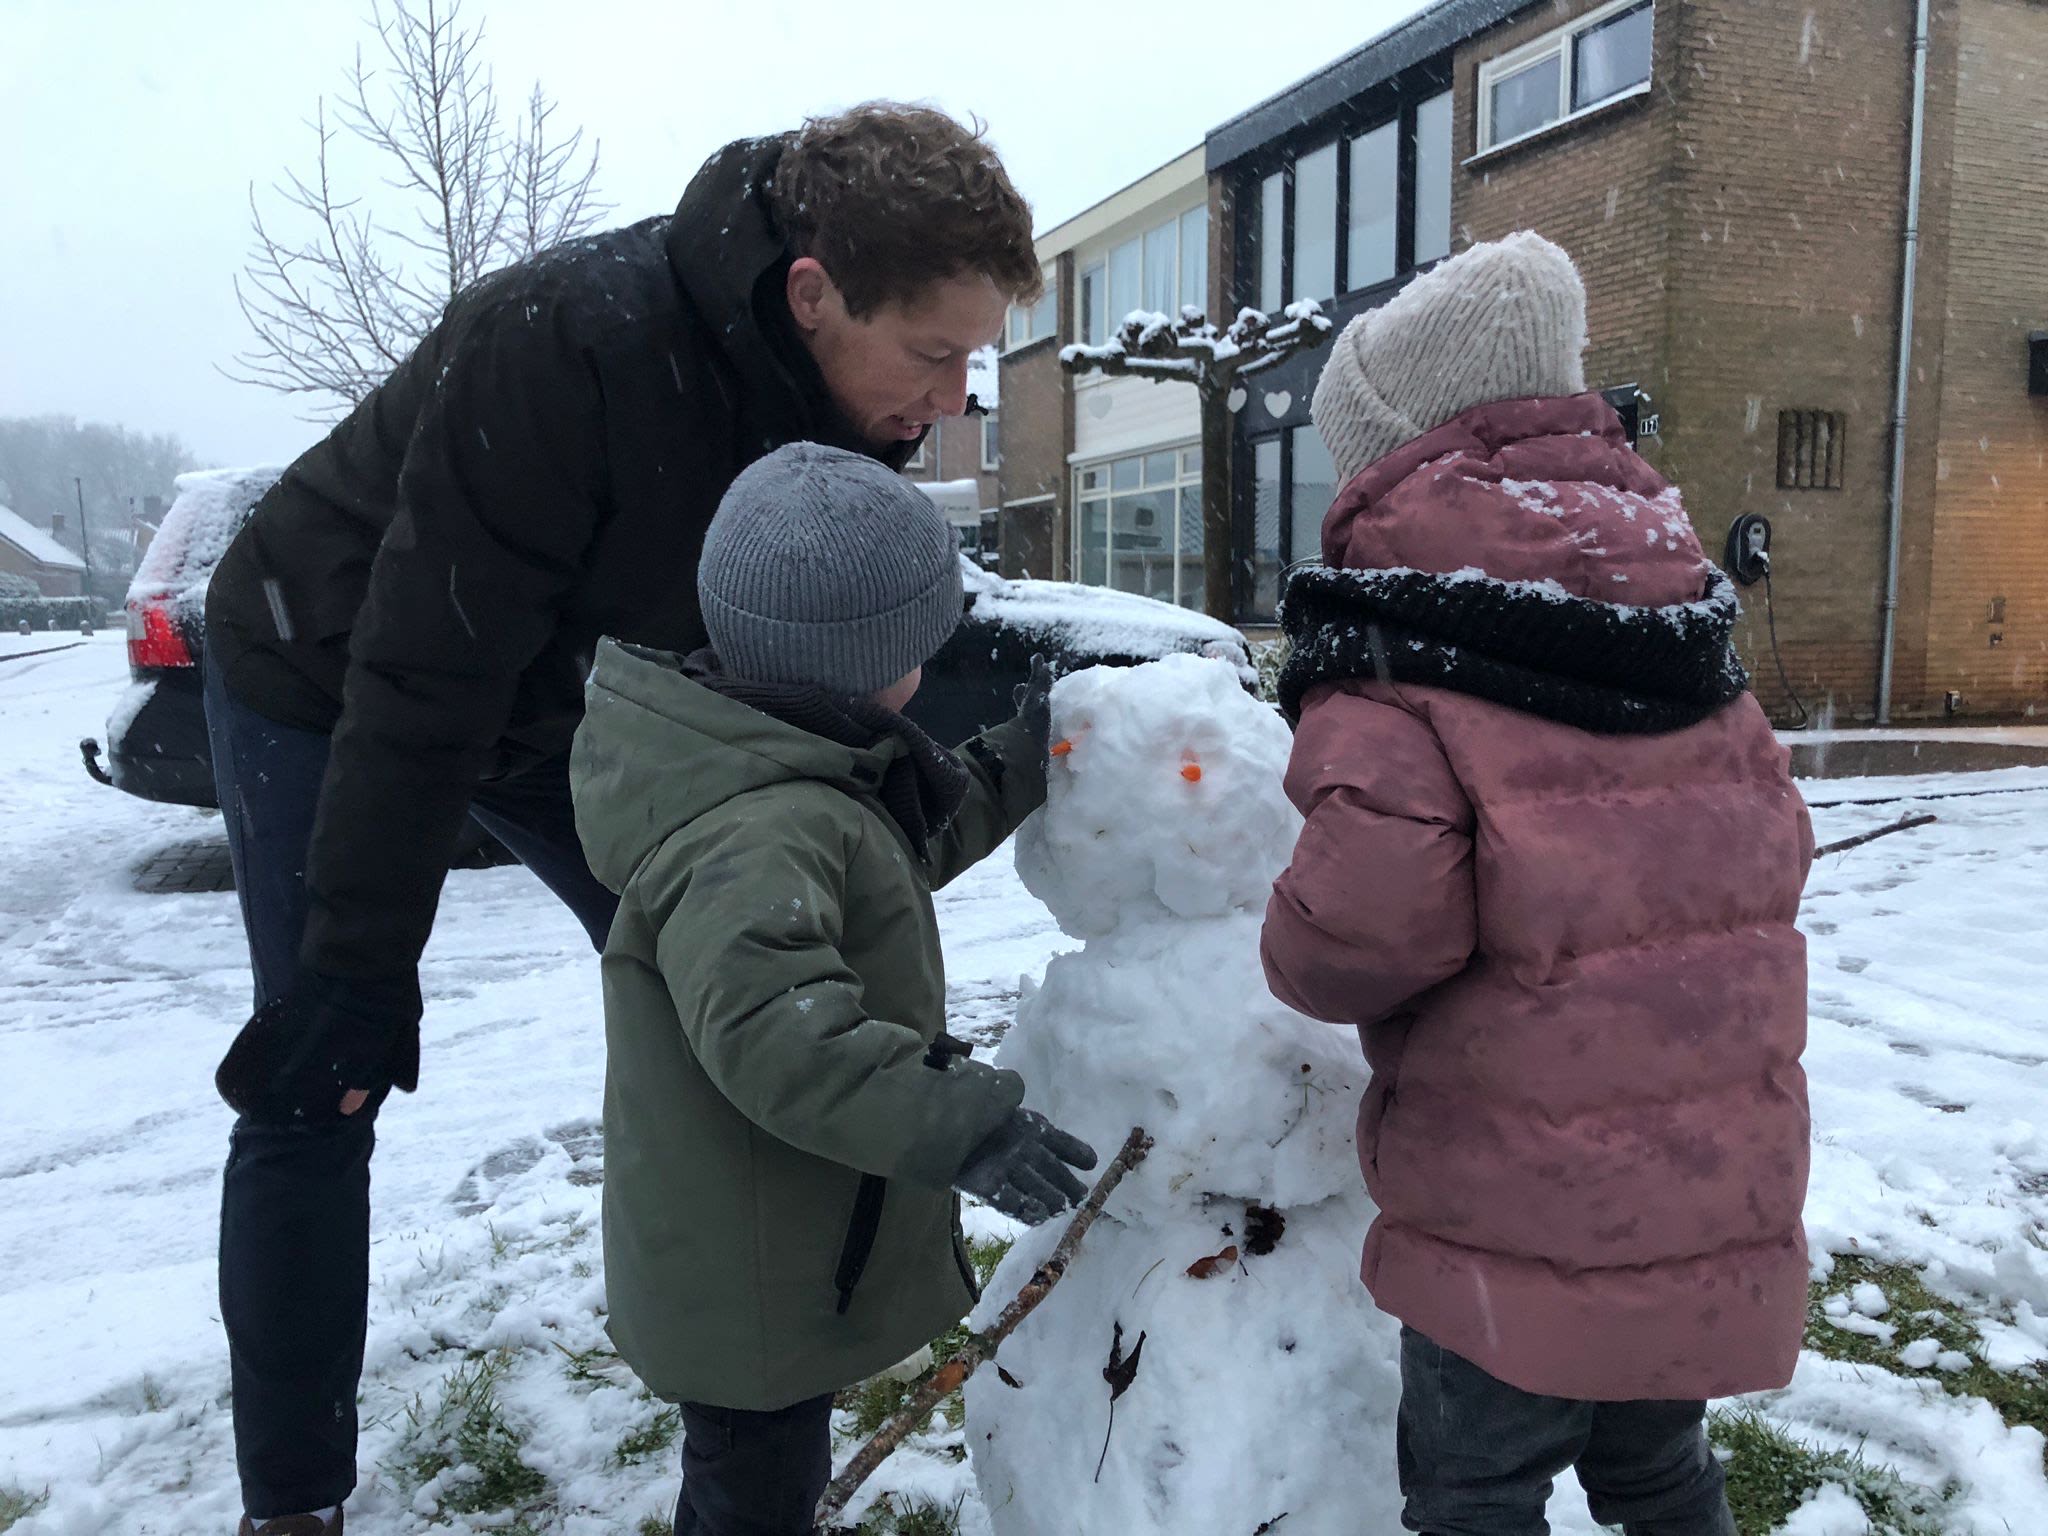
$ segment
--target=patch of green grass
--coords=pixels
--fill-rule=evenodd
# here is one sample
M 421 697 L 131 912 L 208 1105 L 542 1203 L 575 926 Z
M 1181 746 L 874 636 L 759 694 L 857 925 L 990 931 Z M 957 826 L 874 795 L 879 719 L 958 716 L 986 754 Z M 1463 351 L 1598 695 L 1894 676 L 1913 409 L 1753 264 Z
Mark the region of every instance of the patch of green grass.
M 884 1495 L 870 1510 L 857 1528 L 856 1536 L 959 1536 L 961 1499 L 948 1506 L 925 1497 L 899 1506 L 893 1496 Z
M 871 1436 L 895 1413 L 931 1373 L 927 1372 L 910 1382 L 901 1382 L 885 1377 L 875 1377 L 839 1393 L 834 1406 L 851 1414 L 852 1433 L 861 1441 Z M 970 1241 L 967 1248 L 980 1285 L 986 1288 L 1012 1244 L 1004 1239 Z M 966 1347 L 971 1336 L 963 1320 L 931 1342 L 935 1369 Z M 955 1427 L 964 1422 L 964 1406 L 958 1391 L 943 1399 L 940 1408 Z
M 391 1469 L 402 1487 L 412 1491 L 452 1468 L 467 1467 L 472 1472 L 440 1493 L 440 1508 L 443 1513 L 474 1514 L 525 1509 L 547 1493 L 546 1476 L 520 1459 L 521 1437 L 503 1414 L 496 1390 L 508 1362 L 504 1355 L 473 1357 L 444 1381 L 439 1402 L 432 1415 L 423 1419 L 416 1405 L 413 1411 L 414 1431 L 408 1438 L 409 1451 Z M 519 1526 L 507 1528 L 507 1536 L 519 1536 Z
M 1931 1292 L 1919 1270 L 1904 1264 L 1883 1263 L 1867 1257 L 1837 1258 L 1831 1277 L 1811 1288 L 1805 1341 L 1806 1347 L 1837 1361 L 1874 1365 L 1898 1374 L 1933 1380 L 1953 1395 L 1984 1398 L 2010 1426 L 2030 1426 L 2048 1435 L 2048 1376 L 2037 1370 L 1999 1371 L 1984 1361 L 1980 1336 L 1958 1305 Z M 1890 1342 L 1835 1326 L 1823 1310 L 1826 1299 L 1868 1281 L 1882 1288 L 1890 1305 L 1881 1320 L 1897 1329 Z M 1958 1371 L 1908 1367 L 1899 1358 L 1900 1350 L 1921 1338 L 1934 1340 L 1941 1350 L 1957 1352 L 1969 1358 L 1968 1368 Z
M 590 1386 L 614 1384 L 609 1372 L 618 1364 L 619 1358 L 614 1350 L 602 1345 L 574 1352 L 558 1342 L 556 1346 L 567 1359 L 566 1374 L 571 1381 Z
M 626 1434 L 620 1441 L 615 1454 L 620 1466 L 630 1466 L 667 1452 L 674 1444 L 683 1429 L 680 1409 L 673 1405 L 664 1405 L 659 1408 L 650 1422 Z
M 643 1517 L 636 1528 L 637 1536 L 673 1536 L 673 1522 L 671 1517 L 656 1514 Z
M 1714 1411 L 1708 1418 L 1712 1442 L 1730 1454 L 1725 1466 L 1728 1499 L 1741 1536 L 1766 1536 L 1780 1527 L 1812 1494 L 1829 1482 L 1843 1486 L 1869 1517 L 1873 1536 L 1939 1536 L 1947 1529 L 1941 1518 L 1942 1495 L 1907 1484 L 1888 1468 L 1871 1466 L 1855 1453 L 1823 1450 L 1796 1439 L 1752 1409 Z
M 26 1490 L 12 1485 L 0 1485 L 0 1534 L 8 1531 L 18 1522 L 37 1512 L 47 1503 L 49 1492 L 47 1488 L 32 1494 Z

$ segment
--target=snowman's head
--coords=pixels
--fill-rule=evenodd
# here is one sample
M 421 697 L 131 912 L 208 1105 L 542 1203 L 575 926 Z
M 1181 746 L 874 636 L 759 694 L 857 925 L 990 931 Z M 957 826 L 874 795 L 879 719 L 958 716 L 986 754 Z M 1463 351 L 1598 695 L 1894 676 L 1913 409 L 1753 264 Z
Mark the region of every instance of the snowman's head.
M 1224 662 L 1179 654 L 1132 669 L 1097 667 L 1060 680 L 1052 696 L 1054 743 L 1047 804 L 1020 832 L 1017 859 L 1021 876 L 1069 935 L 1101 936 L 1133 922 L 1221 915 L 1235 910 L 1262 909 L 1274 879 L 1287 862 L 1301 822 L 1282 791 L 1292 735 L 1274 710 L 1243 691 L 1236 668 Z

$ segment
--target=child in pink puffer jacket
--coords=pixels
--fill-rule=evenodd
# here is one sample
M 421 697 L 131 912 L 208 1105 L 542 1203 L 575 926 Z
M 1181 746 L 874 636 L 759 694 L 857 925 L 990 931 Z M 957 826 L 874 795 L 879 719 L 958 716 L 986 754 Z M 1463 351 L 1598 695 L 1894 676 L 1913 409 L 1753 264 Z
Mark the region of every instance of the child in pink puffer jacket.
M 1299 1011 L 1360 1027 L 1373 1074 L 1359 1118 L 1359 1153 L 1379 1214 L 1366 1241 L 1363 1276 L 1379 1305 L 1404 1323 L 1399 1467 L 1411 1531 L 1509 1536 L 1539 1532 L 1552 1477 L 1575 1465 L 1597 1519 L 1638 1536 L 1722 1536 L 1735 1530 L 1702 1426 L 1706 1398 L 1784 1385 L 1799 1349 L 1808 1281 L 1802 1222 L 1810 1130 L 1802 1070 L 1807 965 L 1795 918 L 1813 843 L 1807 811 L 1731 646 L 1735 591 L 1702 553 L 1676 492 L 1630 449 L 1616 414 L 1583 380 L 1585 292 L 1566 253 L 1528 233 L 1466 251 L 1345 329 L 1319 382 L 1312 410 L 1343 487 L 1322 526 L 1323 566 L 1290 582 L 1282 618 L 1294 648 L 1280 691 L 1298 727 L 1286 788 L 1307 821 L 1269 905 L 1262 948 L 1272 991 Z

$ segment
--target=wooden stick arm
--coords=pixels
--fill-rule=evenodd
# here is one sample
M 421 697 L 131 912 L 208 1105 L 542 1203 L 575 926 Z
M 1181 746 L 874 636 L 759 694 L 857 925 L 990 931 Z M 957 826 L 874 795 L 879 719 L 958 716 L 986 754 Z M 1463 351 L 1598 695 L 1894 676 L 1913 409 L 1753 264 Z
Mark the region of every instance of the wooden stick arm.
M 926 1421 L 948 1395 L 959 1388 L 981 1364 L 994 1358 L 1002 1343 L 1049 1294 L 1069 1268 L 1088 1229 L 1097 1221 L 1110 1194 L 1153 1146 L 1151 1138 L 1140 1128 L 1135 1128 L 1074 1215 L 1056 1247 L 988 1329 L 971 1336 L 965 1347 L 942 1364 L 858 1451 L 828 1487 L 818 1507 L 815 1524 L 820 1531 L 829 1529 L 858 1489 L 901 1443 Z

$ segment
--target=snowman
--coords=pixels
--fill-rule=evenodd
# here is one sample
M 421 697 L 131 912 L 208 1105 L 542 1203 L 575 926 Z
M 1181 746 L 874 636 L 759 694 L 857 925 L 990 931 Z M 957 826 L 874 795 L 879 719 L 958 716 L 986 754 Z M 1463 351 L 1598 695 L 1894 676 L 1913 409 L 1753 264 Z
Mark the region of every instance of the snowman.
M 1002 1373 L 984 1369 L 967 1384 L 968 1443 L 995 1536 L 1319 1535 L 1400 1528 L 1391 1449 L 1399 1394 L 1397 1325 L 1374 1308 L 1357 1275 L 1371 1209 L 1354 1155 L 1354 1116 L 1368 1073 L 1354 1032 L 1297 1015 L 1268 995 L 1258 951 L 1262 911 L 1302 823 L 1281 790 L 1292 738 L 1277 714 L 1244 692 L 1236 669 L 1222 662 L 1179 655 L 1134 669 L 1097 668 L 1061 680 L 1053 696 L 1055 748 L 1047 806 L 1019 832 L 1019 873 L 1081 949 L 1056 957 L 1025 1000 L 996 1060 L 1025 1074 L 1032 1105 L 1109 1155 L 1141 1124 L 1155 1148 L 1113 1196 L 1057 1290 L 1002 1347 Z M 1056 1220 L 1023 1236 L 998 1272 L 974 1324 L 985 1327 L 1050 1251 L 1067 1223 Z M 1116 1359 L 1126 1385 L 1114 1401 L 1106 1371 Z

